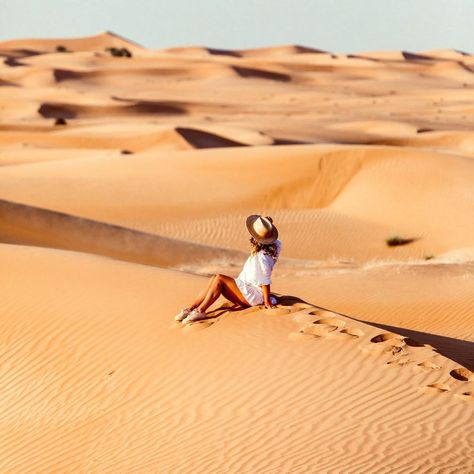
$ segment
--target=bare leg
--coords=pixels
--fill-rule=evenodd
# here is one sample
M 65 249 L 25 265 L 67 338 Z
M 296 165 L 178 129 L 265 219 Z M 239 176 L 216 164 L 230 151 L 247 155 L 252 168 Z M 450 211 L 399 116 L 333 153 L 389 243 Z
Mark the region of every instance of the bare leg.
M 205 312 L 207 308 L 213 304 L 218 298 L 222 294 L 225 298 L 234 303 L 244 307 L 248 307 L 250 306 L 238 288 L 233 278 L 222 274 L 217 274 L 212 283 L 203 301 L 198 305 L 197 309 L 202 312 Z
M 196 308 L 202 303 L 211 287 L 217 275 L 213 275 L 209 280 L 207 285 L 205 289 L 200 292 L 197 297 L 193 303 L 189 308 L 192 309 Z

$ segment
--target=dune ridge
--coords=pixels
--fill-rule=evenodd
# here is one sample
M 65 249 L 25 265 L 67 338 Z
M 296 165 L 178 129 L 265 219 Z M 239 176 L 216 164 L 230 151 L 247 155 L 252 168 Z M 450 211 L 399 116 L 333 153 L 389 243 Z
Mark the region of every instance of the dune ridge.
M 164 267 L 175 267 L 185 264 L 215 264 L 221 260 L 229 263 L 242 261 L 245 254 L 235 251 L 172 239 L 114 225 L 36 207 L 0 200 L 0 241 L 8 243 L 32 245 L 71 250 L 103 255 L 122 260 Z

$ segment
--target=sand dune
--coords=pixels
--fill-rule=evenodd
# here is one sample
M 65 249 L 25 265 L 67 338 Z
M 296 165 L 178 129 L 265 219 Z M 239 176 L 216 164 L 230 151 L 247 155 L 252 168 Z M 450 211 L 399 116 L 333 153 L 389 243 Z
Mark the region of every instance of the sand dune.
M 117 34 L 112 32 L 105 32 L 97 35 L 84 38 L 24 39 L 18 39 L 0 42 L 0 51 L 22 51 L 25 55 L 29 52 L 35 51 L 37 53 L 47 53 L 55 50 L 56 45 L 62 45 L 73 51 L 93 51 L 107 47 L 127 47 L 136 50 L 143 49 L 140 45 Z
M 262 311 L 231 312 L 224 306 L 211 320 L 179 329 L 165 314 L 184 302 L 203 284 L 199 277 L 56 250 L 1 245 L 2 260 L 12 271 L 1 280 L 13 325 L 3 325 L 12 335 L 5 343 L 9 359 L 2 366 L 4 382 L 10 381 L 10 389 L 2 392 L 3 405 L 8 407 L 2 426 L 9 428 L 2 438 L 2 451 L 15 454 L 3 457 L 1 464 L 3 471 L 44 470 L 104 471 L 181 471 L 206 472 L 216 466 L 218 472 L 302 472 L 315 471 L 380 472 L 411 470 L 420 464 L 420 452 L 427 456 L 422 469 L 461 470 L 474 461 L 466 432 L 471 416 L 472 374 L 436 352 L 433 348 L 293 299 L 286 300 L 275 313 Z M 19 280 L 31 290 L 20 306 L 16 297 Z M 398 446 L 389 463 L 386 457 L 394 443 Z M 181 294 L 174 293 L 175 285 L 180 284 Z M 48 267 L 48 280 L 44 279 L 44 267 Z M 164 301 L 160 295 L 175 295 Z M 196 429 L 202 438 L 196 443 Z
M 231 50 L 197 44 L 151 51 L 111 32 L 85 38 L 22 39 L 0 42 L 0 270 L 1 410 L 0 472 L 354 473 L 465 473 L 473 467 L 474 365 L 474 142 L 473 121 L 474 55 L 454 49 L 375 51 L 341 54 L 293 44 Z M 271 280 L 279 305 L 270 311 L 261 306 L 239 310 L 221 298 L 212 305 L 209 319 L 182 326 L 172 316 L 192 301 L 214 272 L 237 276 L 249 251 L 245 217 L 256 212 L 272 216 L 282 238 L 282 253 Z

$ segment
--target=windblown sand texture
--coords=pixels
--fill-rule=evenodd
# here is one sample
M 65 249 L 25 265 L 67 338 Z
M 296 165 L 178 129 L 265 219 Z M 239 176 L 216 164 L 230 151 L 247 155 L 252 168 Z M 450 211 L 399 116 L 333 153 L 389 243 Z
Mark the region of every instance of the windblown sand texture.
M 346 55 L 293 45 L 233 51 L 196 47 L 149 50 L 109 32 L 89 38 L 0 42 L 0 345 L 0 472 L 169 473 L 474 473 L 474 55 L 450 49 L 416 52 L 378 51 Z M 244 218 L 254 212 L 272 216 L 280 232 L 282 255 L 274 270 L 272 289 L 280 299 L 276 310 L 255 307 L 240 311 L 220 298 L 213 306 L 210 319 L 186 325 L 174 322 L 174 315 L 193 300 L 213 272 L 237 276 L 249 250 Z M 126 48 L 132 57 L 114 57 L 107 48 Z M 389 238 L 397 238 L 402 245 L 386 245 Z

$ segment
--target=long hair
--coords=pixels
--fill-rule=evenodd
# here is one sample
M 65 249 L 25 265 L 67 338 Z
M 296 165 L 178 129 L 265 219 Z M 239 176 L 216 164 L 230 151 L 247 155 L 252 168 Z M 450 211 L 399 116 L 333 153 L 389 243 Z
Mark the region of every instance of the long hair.
M 273 259 L 277 259 L 277 247 L 275 243 L 268 244 L 264 244 L 259 242 L 252 236 L 249 240 L 250 240 L 251 248 L 251 255 L 255 255 L 257 252 L 262 251 L 266 254 L 270 255 Z

